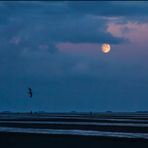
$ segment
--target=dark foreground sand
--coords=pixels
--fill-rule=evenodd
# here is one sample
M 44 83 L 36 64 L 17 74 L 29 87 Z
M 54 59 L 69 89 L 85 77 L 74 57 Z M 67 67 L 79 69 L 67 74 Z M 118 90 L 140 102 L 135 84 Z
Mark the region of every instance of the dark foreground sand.
M 70 135 L 72 136 L 66 135 L 49 135 L 33 134 L 13 133 L 2 133 L 1 131 L 0 136 L 0 148 L 148 148 L 148 140 L 141 139 L 137 139 L 119 138 L 100 137 L 82 136 L 78 136 Z

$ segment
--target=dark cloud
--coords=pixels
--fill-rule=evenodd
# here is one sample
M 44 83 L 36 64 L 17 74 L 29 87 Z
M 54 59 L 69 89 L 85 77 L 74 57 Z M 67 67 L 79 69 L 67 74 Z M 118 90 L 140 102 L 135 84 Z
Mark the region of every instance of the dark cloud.
M 9 4 L 5 5 L 5 9 L 3 10 L 2 8 L 1 13 L 4 13 L 5 17 L 5 24 L 3 24 L 5 27 L 4 31 L 9 29 L 11 30 L 13 27 L 13 32 L 20 34 L 23 32 L 23 36 L 27 36 L 25 33 L 27 33 L 29 37 L 35 38 L 33 37 L 43 38 L 48 41 L 48 40 L 52 40 L 58 42 L 72 42 L 76 43 L 85 42 L 92 42 L 101 43 L 105 41 L 106 40 L 110 41 L 112 43 L 119 43 L 125 41 L 125 39 L 114 37 L 109 33 L 106 32 L 106 27 L 104 24 L 107 22 L 102 19 L 96 20 L 96 19 L 86 15 L 77 15 L 77 10 L 73 10 L 68 3 L 64 8 L 64 4 L 57 5 L 55 4 L 44 5 L 26 4 L 21 4 L 17 3 L 12 5 L 8 3 Z M 67 13 L 68 10 L 75 11 L 73 12 Z M 62 8 L 62 12 L 58 12 L 61 10 Z M 56 13 L 55 10 L 59 10 Z M 2 15 L 1 19 L 4 19 Z M 10 31 L 9 36 L 10 35 L 12 31 Z M 64 11 L 66 13 L 61 13 Z M 82 9 L 83 11 L 83 6 Z
M 138 17 L 146 17 L 148 13 L 148 3 L 143 1 L 144 2 L 127 2 L 129 1 L 121 2 L 110 2 L 106 1 L 104 2 L 78 2 L 80 3 L 74 2 L 69 2 L 70 11 L 71 10 L 72 10 L 76 12 L 81 13 L 85 15 L 93 15 L 109 17 L 126 17 L 128 18 L 130 16 L 135 18 Z

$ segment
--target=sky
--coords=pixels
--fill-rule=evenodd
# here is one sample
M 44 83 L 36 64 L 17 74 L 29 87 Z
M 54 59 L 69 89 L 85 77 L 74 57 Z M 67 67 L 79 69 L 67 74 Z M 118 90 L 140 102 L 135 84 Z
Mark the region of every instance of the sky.
M 63 1 L 59 2 L 41 1 L 27 2 L 1 2 L 0 3 L 0 103 L 0 111 L 15 111 L 19 112 L 30 111 L 65 112 L 75 111 L 80 112 L 101 112 L 108 111 L 121 112 L 144 111 L 148 111 L 148 23 L 148 2 L 144 1 L 133 1 L 127 2 L 122 1 L 74 2 Z M 101 50 L 102 43 L 109 43 L 111 46 L 111 50 L 108 54 L 104 54 Z M 28 87 L 31 87 L 33 91 L 33 97 L 29 98 L 27 92 Z

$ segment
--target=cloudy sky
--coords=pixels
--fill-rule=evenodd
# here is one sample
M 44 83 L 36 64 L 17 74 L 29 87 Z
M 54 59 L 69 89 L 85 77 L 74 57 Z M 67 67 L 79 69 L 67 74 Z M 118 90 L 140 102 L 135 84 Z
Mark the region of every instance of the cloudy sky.
M 27 111 L 31 110 L 36 111 L 63 112 L 74 111 L 94 111 L 98 112 L 103 111 L 131 111 L 148 110 L 148 31 L 148 2 L 76 2 L 41 2 L 0 2 L 0 103 L 0 111 Z M 111 50 L 109 54 L 102 53 L 101 48 L 101 44 L 108 42 L 111 46 Z M 31 100 L 27 95 L 27 87 L 33 88 L 33 97 Z

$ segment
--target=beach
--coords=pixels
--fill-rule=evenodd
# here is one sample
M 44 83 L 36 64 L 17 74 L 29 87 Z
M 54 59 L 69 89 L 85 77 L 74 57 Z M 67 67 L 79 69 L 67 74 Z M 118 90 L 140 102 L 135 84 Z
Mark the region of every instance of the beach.
M 84 147 L 85 148 L 106 148 L 110 147 L 119 148 L 139 148 L 137 147 L 148 148 L 148 126 L 147 121 L 148 123 L 147 117 L 148 118 L 147 114 L 115 114 L 99 114 L 95 115 L 83 114 L 79 115 L 69 114 L 32 114 L 34 115 L 26 114 L 0 114 L 0 147 L 5 148 L 11 148 L 9 147 L 18 148 L 27 148 L 31 147 L 40 148 L 44 147 L 59 148 L 63 147 L 76 148 Z

